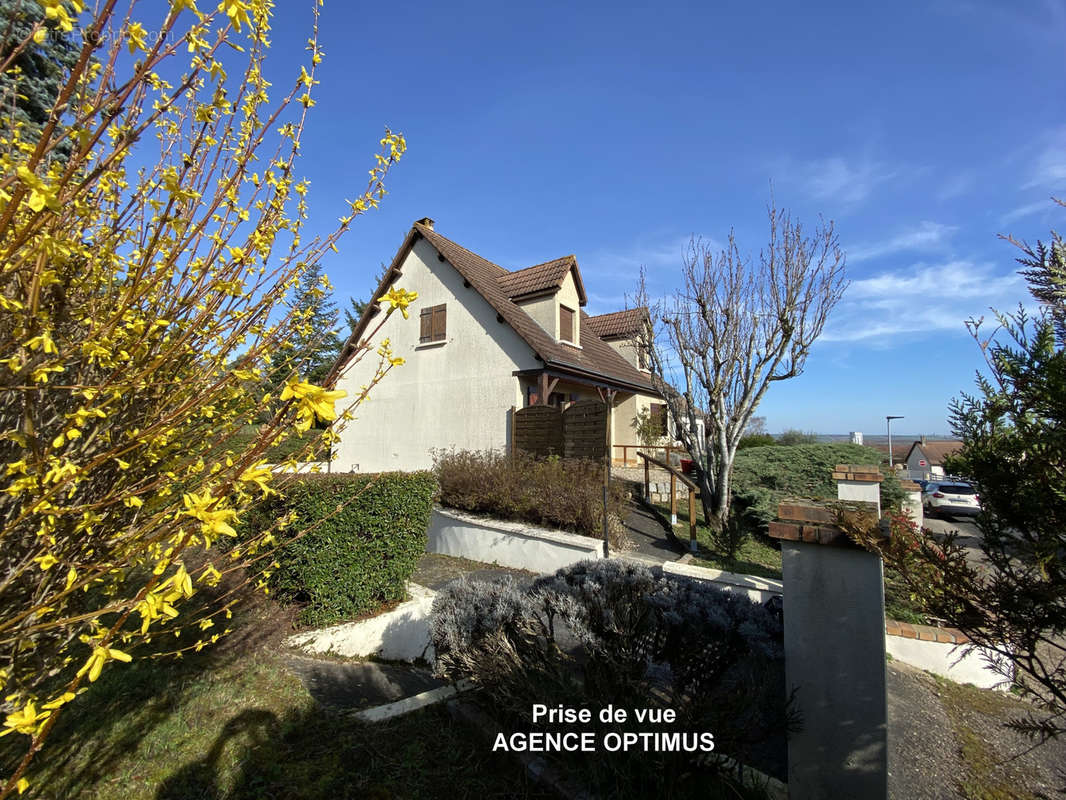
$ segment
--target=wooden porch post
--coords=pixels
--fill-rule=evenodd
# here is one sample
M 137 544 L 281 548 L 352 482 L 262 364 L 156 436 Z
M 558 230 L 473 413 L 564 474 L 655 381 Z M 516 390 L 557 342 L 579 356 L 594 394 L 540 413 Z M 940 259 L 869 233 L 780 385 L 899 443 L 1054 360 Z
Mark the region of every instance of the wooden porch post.
M 548 373 L 542 371 L 539 379 L 540 405 L 548 405 L 550 394 L 553 392 L 559 381 L 559 378 L 549 379 Z
M 612 420 L 611 410 L 615 393 L 611 388 L 606 391 L 607 407 L 605 438 L 605 461 L 603 491 L 603 558 L 609 558 L 608 517 L 608 498 L 611 469 L 611 458 L 612 438 L 611 434 Z

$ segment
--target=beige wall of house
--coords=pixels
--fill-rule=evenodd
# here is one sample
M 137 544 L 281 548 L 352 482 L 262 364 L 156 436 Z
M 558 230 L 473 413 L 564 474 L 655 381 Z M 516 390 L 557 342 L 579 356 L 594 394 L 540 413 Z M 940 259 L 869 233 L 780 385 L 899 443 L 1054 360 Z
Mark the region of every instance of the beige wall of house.
M 633 366 L 643 371 L 647 371 L 640 363 L 639 356 L 636 343 L 630 340 L 614 340 L 607 343 Z
M 636 417 L 643 411 L 648 410 L 653 403 L 662 404 L 663 400 L 659 397 L 640 394 L 634 394 L 625 399 L 614 409 L 612 439 L 614 444 L 623 445 L 636 445 L 640 443 L 633 424 Z
M 386 322 L 373 345 L 388 337 L 394 353 L 407 359 L 404 365 L 394 368 L 354 412 L 356 418 L 342 431 L 332 471 L 418 470 L 432 465 L 431 449 L 505 449 L 509 441 L 509 410 L 524 405 L 523 392 L 513 371 L 538 368 L 531 348 L 505 323 L 497 322 L 496 311 L 472 288 L 464 288 L 462 276 L 448 263 L 438 261 L 436 248 L 420 239 L 407 257 L 396 285 L 419 294 L 406 321 L 397 311 Z M 420 309 L 446 303 L 446 339 L 442 342 L 420 344 Z M 373 352 L 339 378 L 338 387 L 353 397 L 370 381 L 379 362 Z
M 574 344 L 580 346 L 580 300 L 572 270 L 565 276 L 559 289 L 553 294 L 517 303 L 527 313 L 547 332 L 558 341 L 560 330 L 559 313 L 560 305 L 565 306 L 574 312 Z

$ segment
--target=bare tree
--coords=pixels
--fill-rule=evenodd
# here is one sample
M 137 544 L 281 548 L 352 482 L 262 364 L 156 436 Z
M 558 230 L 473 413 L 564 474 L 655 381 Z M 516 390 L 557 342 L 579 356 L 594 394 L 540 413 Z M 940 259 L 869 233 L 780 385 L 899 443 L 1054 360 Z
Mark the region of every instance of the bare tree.
M 821 220 L 813 237 L 805 236 L 800 224 L 772 203 L 768 206 L 769 242 L 756 261 L 740 255 L 732 230 L 725 248 L 719 251 L 710 243 L 694 237 L 684 257 L 681 287 L 671 296 L 653 303 L 642 271 L 636 303 L 649 309 L 649 322 L 639 337 L 655 387 L 663 393 L 676 434 L 693 457 L 705 515 L 713 530 L 721 531 L 730 517 L 730 478 L 737 445 L 770 384 L 800 375 L 811 347 L 847 286 L 844 274 L 845 260 L 832 224 Z

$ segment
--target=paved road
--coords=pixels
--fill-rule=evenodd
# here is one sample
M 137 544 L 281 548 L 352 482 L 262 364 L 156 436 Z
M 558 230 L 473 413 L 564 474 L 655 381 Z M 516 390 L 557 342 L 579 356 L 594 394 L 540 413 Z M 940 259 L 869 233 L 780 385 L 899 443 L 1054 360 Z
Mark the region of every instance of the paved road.
M 984 563 L 984 557 L 981 551 L 981 534 L 974 522 L 970 519 L 963 517 L 937 518 L 925 516 L 924 526 L 935 534 L 946 534 L 951 531 L 959 531 L 956 543 L 966 549 L 968 561 L 975 566 Z

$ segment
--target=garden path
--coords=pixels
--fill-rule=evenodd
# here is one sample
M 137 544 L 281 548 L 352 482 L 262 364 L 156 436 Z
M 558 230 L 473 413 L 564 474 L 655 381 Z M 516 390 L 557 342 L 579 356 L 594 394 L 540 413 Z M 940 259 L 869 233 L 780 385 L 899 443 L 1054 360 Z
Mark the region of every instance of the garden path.
M 639 560 L 652 561 L 659 564 L 669 561 L 675 561 L 687 552 L 684 544 L 678 541 L 657 514 L 632 500 L 627 506 L 624 522 L 626 534 L 633 548 L 622 551 L 622 556 L 636 556 Z

